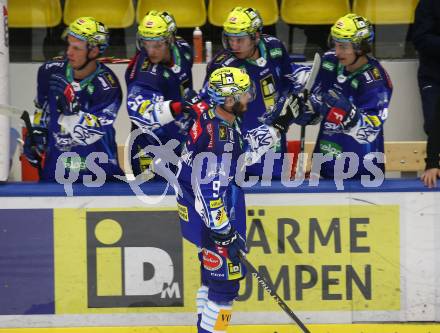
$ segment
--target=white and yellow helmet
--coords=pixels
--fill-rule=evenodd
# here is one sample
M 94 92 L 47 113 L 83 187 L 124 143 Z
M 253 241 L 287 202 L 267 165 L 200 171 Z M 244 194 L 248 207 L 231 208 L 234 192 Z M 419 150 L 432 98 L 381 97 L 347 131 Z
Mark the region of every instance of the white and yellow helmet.
M 79 17 L 70 24 L 66 30 L 65 35 L 70 35 L 74 37 L 87 42 L 89 47 L 93 47 L 98 46 L 100 53 L 103 53 L 109 44 L 109 34 L 108 30 L 104 24 L 98 21 L 92 17 Z
M 255 96 L 255 91 L 254 86 L 249 76 L 244 69 L 233 67 L 221 67 L 212 72 L 209 78 L 207 93 L 213 101 L 218 104 L 224 104 L 226 97 L 233 97 L 235 101 L 239 101 L 242 95 L 249 94 L 249 99 L 252 100 Z
M 173 15 L 164 11 L 160 11 L 152 10 L 147 13 L 139 24 L 137 33 L 140 40 L 162 40 L 171 41 L 177 31 L 177 27 Z
M 256 32 L 261 32 L 263 24 L 262 19 L 259 13 L 256 9 L 248 7 L 235 7 L 229 14 L 226 20 L 223 25 L 223 33 L 227 36 L 236 36 L 255 35 Z
M 330 36 L 332 40 L 338 42 L 348 42 L 352 43 L 355 48 L 360 48 L 362 44 L 371 44 L 374 38 L 374 32 L 371 23 L 367 19 L 354 13 L 350 13 L 338 19 L 335 24 L 331 28 Z

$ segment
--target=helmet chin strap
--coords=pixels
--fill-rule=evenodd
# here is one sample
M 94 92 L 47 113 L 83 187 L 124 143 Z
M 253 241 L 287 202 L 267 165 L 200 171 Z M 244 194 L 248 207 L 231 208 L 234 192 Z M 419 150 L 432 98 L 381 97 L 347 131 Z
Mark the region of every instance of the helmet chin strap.
M 75 70 L 79 71 L 83 70 L 89 63 L 96 60 L 97 58 L 98 57 L 90 58 L 89 55 L 91 51 L 92 50 L 88 49 L 87 56 L 87 58 L 84 64 L 77 69 Z

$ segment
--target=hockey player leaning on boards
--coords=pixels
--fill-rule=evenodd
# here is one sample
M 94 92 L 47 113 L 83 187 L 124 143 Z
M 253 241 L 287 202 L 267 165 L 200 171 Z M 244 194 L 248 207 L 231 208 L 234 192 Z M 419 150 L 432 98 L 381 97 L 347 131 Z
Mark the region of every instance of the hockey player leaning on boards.
M 178 178 L 181 194 L 177 196 L 178 209 L 183 237 L 198 247 L 202 284 L 197 294 L 198 332 L 225 332 L 229 323 L 233 301 L 238 296 L 239 282 L 246 274 L 245 267 L 240 261 L 239 252 L 248 252 L 245 244 L 246 230 L 246 219 L 244 194 L 240 186 L 244 176 L 242 167 L 256 161 L 273 146 L 277 144 L 292 122 L 294 112 L 300 112 L 294 108 L 287 111 L 274 119 L 270 125 L 263 124 L 241 135 L 237 118 L 248 112 L 253 112 L 249 107 L 256 96 L 252 82 L 244 70 L 232 67 L 223 67 L 214 71 L 209 78 L 207 91 L 213 103 L 212 107 L 195 122 L 190 131 L 183 150 Z
M 313 124 L 320 121 L 320 128 L 314 152 L 326 155 L 324 159 L 319 160 L 314 154 L 312 172 L 318 173 L 325 178 L 331 178 L 338 177 L 340 173 L 350 174 L 352 178 L 359 178 L 363 175 L 371 175 L 375 178 L 383 175 L 384 169 L 384 161 L 373 157 L 371 153 L 384 153 L 384 146 L 383 127 L 388 115 L 388 108 L 392 92 L 392 83 L 386 71 L 376 59 L 368 55 L 374 35 L 372 27 L 366 18 L 353 14 L 348 14 L 341 18 L 332 26 L 329 41 L 332 50 L 324 55 L 321 62 L 321 67 L 312 89 L 312 93 L 306 108 L 298 108 L 305 111 L 297 116 L 295 122 L 301 125 Z M 309 75 L 310 67 L 297 65 L 293 65 L 294 71 L 292 76 L 294 81 L 293 90 L 300 95 Z M 355 158 L 341 159 L 341 153 L 353 153 Z M 293 100 L 294 105 L 304 103 L 303 99 Z M 359 162 L 358 168 L 355 162 L 356 156 Z M 335 166 L 341 166 L 340 170 L 335 170 Z M 348 170 L 350 160 L 352 168 Z
M 132 125 L 131 161 L 132 170 L 135 175 L 143 173 L 148 178 L 163 179 L 155 174 L 152 162 L 154 156 L 143 150 L 149 145 L 165 144 L 173 138 L 182 143 L 194 119 L 203 109 L 205 104 L 201 103 L 193 91 L 192 72 L 192 51 L 188 43 L 176 35 L 177 26 L 173 17 L 169 12 L 152 10 L 148 12 L 139 24 L 137 35 L 138 50 L 128 67 L 125 76 L 128 94 L 127 101 L 127 108 Z M 181 147 L 176 147 L 176 153 L 180 154 Z M 134 131 L 138 128 L 142 131 Z
M 55 180 L 57 171 L 61 172 L 59 176 L 63 178 L 65 173 L 79 172 L 78 180 L 82 180 L 84 175 L 96 175 L 86 162 L 87 157 L 91 154 L 105 154 L 106 158 L 93 158 L 93 162 L 103 169 L 107 178 L 121 173 L 118 163 L 114 129 L 113 124 L 122 101 L 122 92 L 117 78 L 110 69 L 96 60 L 108 46 L 108 32 L 105 25 L 91 17 L 80 17 L 71 23 L 66 31 L 67 46 L 65 59 L 58 61 L 48 61 L 39 68 L 37 80 L 37 95 L 35 102 L 37 109 L 35 113 L 32 134 L 26 137 L 23 152 L 32 165 L 41 167 L 40 180 Z M 65 152 L 77 154 L 76 157 L 58 157 Z
M 223 45 L 224 49 L 214 56 L 212 61 L 208 65 L 205 80 L 205 87 L 212 72 L 218 68 L 226 66 L 230 67 L 245 68 L 247 72 L 255 84 L 256 94 L 255 100 L 249 103 L 249 111 L 242 116 L 240 127 L 243 133 L 260 125 L 262 117 L 270 117 L 273 112 L 277 101 L 289 86 L 289 82 L 286 76 L 291 73 L 291 67 L 289 55 L 281 41 L 275 37 L 261 33 L 263 24 L 260 13 L 252 8 L 235 7 L 229 14 L 223 25 Z M 247 168 L 247 174 L 261 176 L 263 172 L 264 156 L 261 161 Z M 280 179 L 282 167 L 283 154 L 279 159 L 275 159 L 272 176 Z M 287 150 L 285 133 L 281 140 L 273 150 L 279 153 L 285 153 Z

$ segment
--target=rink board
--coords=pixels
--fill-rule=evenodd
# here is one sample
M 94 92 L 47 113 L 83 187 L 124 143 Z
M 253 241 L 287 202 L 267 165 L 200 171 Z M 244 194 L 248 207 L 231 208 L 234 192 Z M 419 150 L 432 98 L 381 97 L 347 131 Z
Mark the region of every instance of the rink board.
M 440 324 L 312 324 L 307 326 L 310 331 L 314 333 L 436 333 L 440 332 Z M 90 333 L 179 333 L 197 333 L 196 328 L 187 326 L 172 326 L 168 327 L 162 326 L 155 326 L 153 327 L 94 327 L 72 328 L 30 328 L 4 329 L 0 329 L 0 333 Z M 230 326 L 227 333 L 301 333 L 300 329 L 293 325 L 242 325 Z
M 7 332 L 20 332 L 12 327 L 66 327 L 86 327 L 121 326 L 129 332 L 191 332 L 195 311 L 194 296 L 198 286 L 198 267 L 195 248 L 180 237 L 175 198 L 167 194 L 159 202 L 151 203 L 162 194 L 162 189 L 153 185 L 143 189 L 151 198 L 150 204 L 134 195 L 130 188 L 121 184 L 113 184 L 98 190 L 77 186 L 73 188 L 74 197 L 65 196 L 63 186 L 6 184 L 0 188 L 2 207 L 0 211 L 0 253 L 8 253 L 0 265 L 0 327 L 8 327 Z M 374 322 L 439 321 L 438 291 L 440 247 L 436 246 L 440 231 L 440 191 L 425 190 L 417 181 L 388 181 L 378 189 L 368 189 L 351 182 L 341 191 L 336 190 L 334 184 L 324 182 L 317 187 L 304 186 L 288 189 L 278 184 L 247 190 L 249 260 L 273 283 L 278 293 L 306 324 Z M 239 302 L 234 305 L 231 333 L 246 330 L 235 325 L 266 324 L 278 325 L 290 323 L 289 319 L 249 276 L 242 283 Z M 376 326 L 316 326 L 314 332 L 374 332 Z M 434 332 L 438 326 L 414 326 L 411 332 Z M 276 332 L 296 332 L 288 326 L 277 326 Z M 386 325 L 390 332 L 405 332 L 406 325 L 396 328 Z M 176 330 L 169 325 L 180 325 L 188 327 Z M 135 331 L 132 325 L 142 327 Z

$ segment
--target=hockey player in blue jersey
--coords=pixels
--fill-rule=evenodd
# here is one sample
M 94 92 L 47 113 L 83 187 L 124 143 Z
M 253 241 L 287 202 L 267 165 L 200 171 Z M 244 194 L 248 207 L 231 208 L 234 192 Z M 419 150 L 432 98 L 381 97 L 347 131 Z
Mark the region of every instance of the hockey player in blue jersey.
M 98 176 L 98 168 L 104 170 L 106 179 L 122 174 L 118 164 L 114 125 L 113 124 L 122 101 L 122 92 L 117 78 L 109 68 L 97 61 L 98 56 L 102 54 L 108 45 L 108 30 L 103 24 L 91 17 L 81 17 L 72 22 L 66 31 L 67 48 L 65 60 L 46 62 L 39 68 L 37 82 L 37 95 L 35 102 L 37 109 L 34 115 L 32 134 L 26 137 L 23 152 L 32 165 L 41 167 L 40 180 L 56 180 L 55 172 L 60 172 L 60 177 L 66 176 L 72 172 L 78 172 L 78 179 L 82 180 L 84 175 Z M 64 157 L 66 152 L 70 153 L 71 157 Z
M 139 25 L 137 34 L 139 50 L 133 58 L 126 71 L 126 80 L 128 93 L 127 100 L 127 108 L 132 124 L 131 164 L 134 175 L 142 174 L 148 179 L 154 177 L 153 156 L 143 150 L 149 145 L 164 144 L 173 138 L 183 143 L 194 117 L 198 117 L 195 111 L 201 104 L 202 110 L 204 104 L 197 99 L 194 101 L 190 99 L 195 95 L 192 90 L 192 52 L 188 43 L 176 35 L 176 24 L 172 15 L 166 12 L 152 10 L 146 14 Z M 163 127 L 160 123 L 167 123 Z M 181 148 L 177 148 L 178 155 Z
M 368 55 L 374 35 L 372 27 L 368 20 L 363 17 L 351 13 L 342 17 L 332 26 L 329 40 L 333 49 L 323 56 L 320 69 L 313 88 L 310 100 L 297 116 L 296 122 L 301 125 L 306 125 L 314 122 L 321 117 L 320 128 L 314 152 L 314 158 L 312 172 L 320 172 L 321 177 L 328 178 L 340 177 L 343 172 L 345 177 L 359 178 L 363 175 L 371 175 L 375 178 L 383 175 L 384 169 L 384 162 L 383 158 L 384 146 L 383 127 L 388 115 L 388 108 L 392 92 L 392 83 L 386 71 L 376 59 Z M 300 93 L 307 80 L 310 67 L 306 66 L 294 65 L 294 71 L 293 75 L 295 92 Z M 350 158 L 344 158 L 343 153 L 353 153 L 355 158 L 351 158 L 352 166 L 350 171 Z M 356 156 L 359 162 L 357 167 Z
M 238 296 L 239 281 L 246 274 L 245 267 L 241 264 L 239 253 L 248 252 L 245 244 L 246 232 L 246 219 L 244 193 L 240 186 L 244 178 L 244 167 L 255 162 L 265 153 L 279 142 L 281 135 L 286 133 L 293 117 L 293 113 L 298 112 L 295 108 L 275 118 L 270 125 L 264 124 L 249 130 L 242 136 L 237 119 L 247 112 L 253 112 L 249 107 L 255 96 L 255 90 L 252 82 L 244 70 L 232 67 L 223 67 L 216 70 L 211 74 L 208 82 L 207 91 L 214 104 L 208 111 L 203 113 L 198 121 L 193 124 L 184 147 L 179 168 L 178 180 L 181 193 L 177 197 L 179 217 L 183 236 L 198 247 L 202 284 L 197 294 L 198 333 L 213 332 L 225 332 L 229 323 L 233 300 Z
M 249 103 L 250 112 L 244 113 L 240 126 L 243 133 L 260 125 L 261 118 L 270 117 L 278 100 L 289 87 L 289 82 L 286 77 L 291 71 L 291 63 L 288 53 L 280 40 L 270 35 L 262 34 L 263 23 L 260 14 L 254 8 L 235 7 L 229 14 L 223 25 L 223 50 L 218 53 L 208 65 L 205 80 L 205 86 L 210 75 L 215 69 L 226 66 L 241 68 L 245 68 L 255 84 L 256 96 L 255 100 Z M 246 172 L 251 175 L 263 175 L 264 157 L 260 162 L 248 167 Z M 272 176 L 280 179 L 282 167 L 283 154 L 279 159 L 275 159 Z M 273 150 L 278 153 L 286 153 L 287 149 L 285 133 L 282 139 Z

